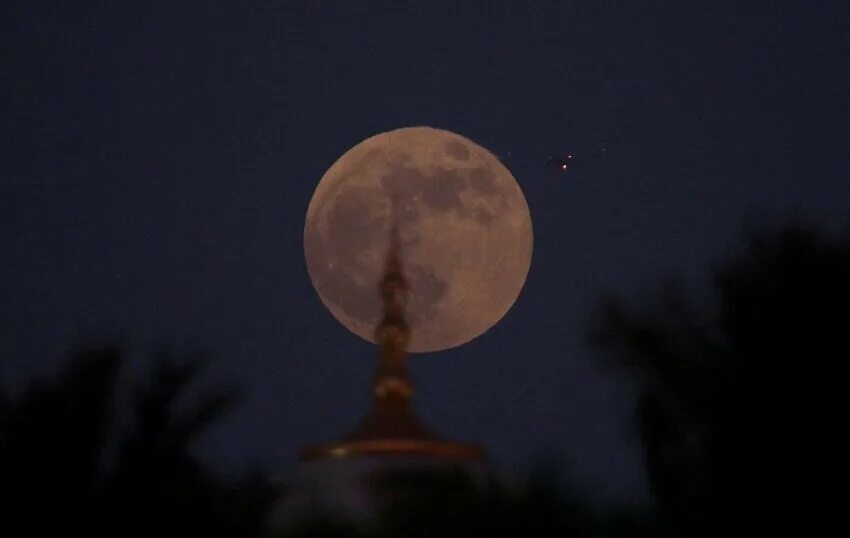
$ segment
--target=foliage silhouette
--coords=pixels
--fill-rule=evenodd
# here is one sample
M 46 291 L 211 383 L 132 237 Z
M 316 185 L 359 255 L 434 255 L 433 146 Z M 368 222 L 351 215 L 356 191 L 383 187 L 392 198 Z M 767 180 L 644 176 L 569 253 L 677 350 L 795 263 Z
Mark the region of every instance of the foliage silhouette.
M 181 533 L 210 536 L 249 536 L 261 534 L 276 493 L 261 476 L 251 476 L 229 484 L 213 476 L 190 451 L 194 440 L 234 402 L 234 392 L 212 392 L 180 407 L 187 388 L 199 376 L 206 362 L 200 355 L 183 360 L 166 353 L 157 360 L 149 380 L 135 384 L 129 427 L 121 428 L 115 416 L 119 372 L 124 361 L 117 347 L 80 350 L 61 374 L 51 381 L 37 381 L 17 399 L 6 398 L 0 417 L 0 472 L 4 499 L 8 499 L 3 524 L 6 529 L 21 529 L 22 535 L 45 535 L 55 532 L 134 536 Z
M 667 283 L 650 306 L 631 310 L 622 299 L 607 299 L 592 331 L 593 342 L 613 354 L 617 364 L 635 374 L 641 386 L 637 414 L 650 479 L 658 504 L 680 535 L 698 537 L 761 530 L 789 500 L 808 490 L 795 481 L 796 490 L 775 487 L 777 475 L 790 485 L 798 466 L 809 466 L 798 478 L 810 473 L 820 460 L 828 472 L 829 461 L 823 452 L 827 433 L 835 428 L 819 418 L 836 403 L 828 400 L 841 392 L 837 386 L 829 386 L 839 365 L 831 359 L 850 355 L 847 306 L 850 300 L 850 237 L 828 237 L 806 226 L 789 226 L 778 231 L 755 235 L 747 249 L 734 255 L 714 271 L 712 282 L 717 301 L 710 307 L 696 309 L 679 284 Z

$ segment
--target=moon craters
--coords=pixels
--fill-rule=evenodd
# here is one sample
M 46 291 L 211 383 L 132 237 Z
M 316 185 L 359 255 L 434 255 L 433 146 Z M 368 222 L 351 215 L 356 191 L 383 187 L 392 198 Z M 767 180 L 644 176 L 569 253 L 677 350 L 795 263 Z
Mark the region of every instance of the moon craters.
M 454 140 L 449 142 L 445 145 L 445 149 L 447 154 L 457 160 L 461 161 L 465 161 L 469 159 L 469 151 L 466 146 L 466 145 L 460 142 Z

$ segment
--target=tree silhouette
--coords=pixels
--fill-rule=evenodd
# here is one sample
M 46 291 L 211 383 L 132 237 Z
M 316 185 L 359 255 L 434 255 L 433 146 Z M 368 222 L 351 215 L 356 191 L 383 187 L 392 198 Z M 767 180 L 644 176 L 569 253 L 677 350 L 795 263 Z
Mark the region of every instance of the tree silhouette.
M 17 400 L 7 399 L 0 411 L 0 484 L 9 509 L 2 522 L 6 529 L 24 529 L 24 535 L 71 534 L 140 536 L 182 534 L 213 536 L 256 536 L 262 534 L 275 492 L 261 477 L 248 477 L 232 484 L 215 478 L 192 454 L 192 444 L 207 427 L 236 401 L 234 391 L 213 391 L 185 404 L 185 392 L 202 371 L 207 360 L 197 355 L 183 360 L 165 352 L 155 363 L 150 378 L 133 385 L 132 416 L 124 428 L 115 419 L 118 377 L 123 360 L 117 347 L 81 350 L 74 356 L 69 366 L 52 381 L 37 381 Z
M 96 504 L 100 468 L 103 458 L 112 410 L 111 406 L 119 360 L 115 349 L 98 349 L 77 356 L 56 382 L 37 381 L 17 400 L 8 399 L 0 417 L 0 484 L 4 491 L 2 497 L 10 502 L 6 525 L 15 520 L 36 535 L 60 521 L 71 527 L 81 525 L 93 516 L 91 508 Z
M 620 299 L 607 299 L 591 333 L 595 343 L 615 356 L 618 364 L 634 373 L 639 381 L 638 423 L 652 486 L 661 509 L 683 536 L 716 536 L 759 529 L 776 520 L 783 507 L 817 488 L 808 489 L 791 478 L 812 473 L 817 458 L 826 469 L 830 466 L 825 456 L 828 432 L 836 428 L 821 417 L 837 402 L 828 400 L 841 392 L 831 381 L 837 378 L 838 359 L 850 356 L 848 340 L 850 289 L 850 238 L 825 236 L 808 227 L 791 226 L 776 232 L 757 234 L 746 250 L 731 257 L 713 272 L 714 304 L 697 309 L 679 284 L 667 283 L 650 306 L 632 310 Z M 779 476 L 785 487 L 775 486 Z M 808 467 L 803 474 L 796 469 Z

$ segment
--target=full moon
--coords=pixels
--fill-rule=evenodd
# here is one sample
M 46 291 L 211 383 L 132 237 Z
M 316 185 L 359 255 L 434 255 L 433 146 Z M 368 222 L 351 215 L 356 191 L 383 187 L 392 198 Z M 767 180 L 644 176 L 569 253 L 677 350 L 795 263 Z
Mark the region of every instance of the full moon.
M 514 177 L 494 155 L 476 143 L 453 132 L 427 127 L 409 127 L 386 132 L 366 139 L 342 155 L 323 175 L 308 206 L 304 232 L 304 244 L 307 270 L 320 299 L 341 324 L 364 339 L 375 343 L 373 332 L 383 313 L 378 290 L 394 224 L 399 232 L 400 257 L 409 286 L 407 318 L 411 331 L 410 352 L 423 353 L 453 348 L 478 337 L 498 322 L 516 301 L 529 271 L 533 244 L 532 224 L 526 200 Z

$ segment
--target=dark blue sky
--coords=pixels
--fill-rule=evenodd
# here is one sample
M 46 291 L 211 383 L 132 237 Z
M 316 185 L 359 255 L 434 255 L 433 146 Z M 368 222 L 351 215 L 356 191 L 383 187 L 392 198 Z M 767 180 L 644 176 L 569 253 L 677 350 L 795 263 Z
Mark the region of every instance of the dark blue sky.
M 258 463 L 277 471 L 291 467 L 300 444 L 334 437 L 354 425 L 366 408 L 375 351 L 336 323 L 317 298 L 306 275 L 301 236 L 307 204 L 319 177 L 338 156 L 365 137 L 397 127 L 424 124 L 456 131 L 502 155 L 527 195 L 535 228 L 535 253 L 526 288 L 507 318 L 484 336 L 461 349 L 412 359 L 421 413 L 447 436 L 483 443 L 506 468 L 522 468 L 542 455 L 563 457 L 579 483 L 604 499 L 641 499 L 646 487 L 630 423 L 631 391 L 584 343 L 585 329 L 600 293 L 611 291 L 641 298 L 659 279 L 675 273 L 697 283 L 710 262 L 740 243 L 747 229 L 802 216 L 832 228 L 850 225 L 850 17 L 841 2 L 639 2 L 494 3 L 486 10 L 478 2 L 426 3 L 415 9 L 392 2 L 6 2 L 0 13 L 0 380 L 14 388 L 32 374 L 55 370 L 68 346 L 86 338 L 119 335 L 134 348 L 139 364 L 155 345 L 170 341 L 181 349 L 208 348 L 216 357 L 210 379 L 244 386 L 247 399 L 204 440 L 204 453 L 223 470 Z M 592 152 L 603 141 L 607 155 L 566 176 L 544 166 L 551 151 Z

